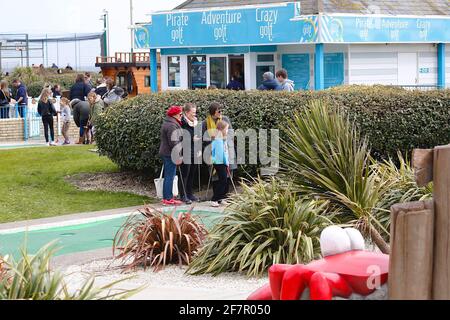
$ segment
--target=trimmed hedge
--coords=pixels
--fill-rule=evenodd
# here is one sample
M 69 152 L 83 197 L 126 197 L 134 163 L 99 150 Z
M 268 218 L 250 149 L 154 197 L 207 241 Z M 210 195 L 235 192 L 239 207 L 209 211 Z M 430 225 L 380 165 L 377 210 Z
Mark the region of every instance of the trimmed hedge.
M 402 153 L 410 152 L 414 147 L 427 148 L 450 143 L 450 90 L 434 91 L 410 91 L 397 88 L 381 86 L 346 86 L 319 92 L 308 91 L 291 93 L 284 92 L 235 91 L 213 90 L 183 91 L 167 92 L 141 96 L 121 102 L 110 108 L 99 118 L 96 128 L 96 140 L 101 154 L 107 156 L 124 169 L 145 170 L 155 173 L 159 170 L 161 163 L 158 156 L 159 146 L 160 127 L 167 108 L 172 105 L 182 105 L 189 102 L 197 104 L 199 119 L 204 119 L 210 102 L 216 101 L 223 104 L 225 113 L 232 121 L 235 129 L 264 128 L 283 128 L 284 117 L 289 117 L 296 111 L 306 107 L 311 99 L 324 99 L 334 106 L 341 107 L 357 125 L 363 134 L 368 137 L 374 156 L 380 158 L 395 157 L 399 149 Z

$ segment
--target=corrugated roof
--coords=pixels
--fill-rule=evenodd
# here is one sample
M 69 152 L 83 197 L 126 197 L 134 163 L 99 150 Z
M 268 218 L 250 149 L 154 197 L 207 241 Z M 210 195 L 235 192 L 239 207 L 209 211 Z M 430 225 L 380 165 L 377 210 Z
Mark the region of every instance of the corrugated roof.
M 320 12 L 325 13 L 342 13 L 365 14 L 372 13 L 401 15 L 450 15 L 450 0 L 355 0 L 300 0 L 303 14 L 316 14 Z M 272 3 L 293 2 L 295 1 L 267 0 L 188 0 L 174 9 L 191 9 L 234 6 L 265 4 Z

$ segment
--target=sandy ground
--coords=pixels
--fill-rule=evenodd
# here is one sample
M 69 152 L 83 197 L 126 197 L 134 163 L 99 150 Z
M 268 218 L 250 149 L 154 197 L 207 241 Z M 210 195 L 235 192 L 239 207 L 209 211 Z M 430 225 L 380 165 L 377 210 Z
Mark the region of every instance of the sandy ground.
M 145 271 L 141 269 L 135 272 L 123 274 L 118 267 L 118 262 L 108 259 L 95 261 L 87 264 L 70 266 L 63 271 L 67 276 L 66 280 L 69 287 L 74 289 L 79 288 L 84 281 L 92 275 L 96 276 L 96 286 L 99 287 L 118 280 L 129 277 L 134 277 L 118 285 L 117 288 L 133 289 L 138 287 L 145 286 L 143 290 L 131 298 L 142 300 L 244 300 L 254 291 L 268 283 L 267 277 L 259 278 L 251 278 L 235 273 L 227 273 L 214 277 L 209 275 L 193 276 L 185 274 L 186 267 L 172 266 L 167 267 L 161 271 L 155 273 L 152 268 Z

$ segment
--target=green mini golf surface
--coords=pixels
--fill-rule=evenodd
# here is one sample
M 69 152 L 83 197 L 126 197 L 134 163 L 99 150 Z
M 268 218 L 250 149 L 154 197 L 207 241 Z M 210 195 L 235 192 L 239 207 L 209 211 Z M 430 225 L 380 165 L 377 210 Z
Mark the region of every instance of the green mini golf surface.
M 113 240 L 117 232 L 129 217 L 123 215 L 122 217 L 94 222 L 73 225 L 61 227 L 53 227 L 39 230 L 11 233 L 0 234 L 0 256 L 11 255 L 17 260 L 20 256 L 20 250 L 26 242 L 29 254 L 35 254 L 41 247 L 51 242 L 56 240 L 58 245 L 61 249 L 57 252 L 56 256 L 67 254 L 83 252 L 99 249 L 112 248 Z M 222 215 L 218 212 L 204 211 L 194 211 L 193 214 L 201 219 L 201 220 L 209 231 Z M 186 210 L 179 210 L 176 214 L 188 211 Z

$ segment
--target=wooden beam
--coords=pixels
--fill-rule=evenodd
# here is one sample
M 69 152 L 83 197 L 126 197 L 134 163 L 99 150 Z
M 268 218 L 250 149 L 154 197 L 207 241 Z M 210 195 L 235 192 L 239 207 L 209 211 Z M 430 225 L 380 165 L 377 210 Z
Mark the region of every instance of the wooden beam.
M 427 201 L 414 202 L 394 205 L 391 209 L 391 247 L 389 277 L 389 298 L 393 300 L 428 300 L 432 298 L 432 290 L 433 280 L 432 276 L 433 268 L 433 251 L 434 225 L 433 200 Z
M 433 282 L 433 299 L 438 300 L 450 300 L 450 208 L 450 145 L 445 146 L 439 146 L 434 149 L 434 163 L 433 170 L 434 174 L 433 181 L 433 192 L 435 216 L 435 234 L 434 257 Z
M 433 149 L 414 149 L 412 156 L 412 166 L 414 170 L 415 178 L 416 182 L 420 187 L 424 186 L 433 181 Z

